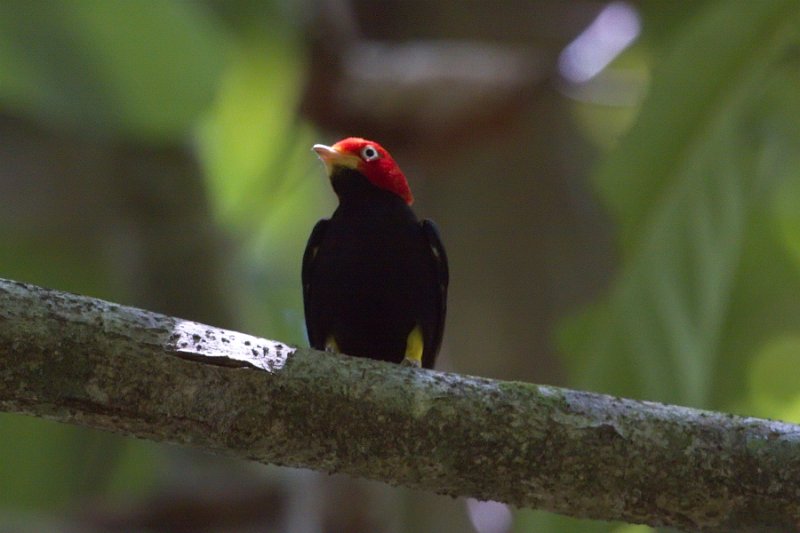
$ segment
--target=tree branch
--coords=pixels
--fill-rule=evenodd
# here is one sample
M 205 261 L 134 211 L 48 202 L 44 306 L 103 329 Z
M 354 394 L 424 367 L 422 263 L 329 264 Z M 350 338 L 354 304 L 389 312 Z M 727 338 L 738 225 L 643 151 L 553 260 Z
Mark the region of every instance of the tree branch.
M 518 506 L 544 509 L 579 517 L 623 521 L 701 531 L 796 531 L 800 526 L 800 426 L 531 384 L 504 382 L 412 368 L 288 347 L 280 343 L 128 307 L 0 279 L 0 409 L 79 424 L 133 436 L 182 444 L 261 462 L 339 472 L 438 493 L 496 500 Z

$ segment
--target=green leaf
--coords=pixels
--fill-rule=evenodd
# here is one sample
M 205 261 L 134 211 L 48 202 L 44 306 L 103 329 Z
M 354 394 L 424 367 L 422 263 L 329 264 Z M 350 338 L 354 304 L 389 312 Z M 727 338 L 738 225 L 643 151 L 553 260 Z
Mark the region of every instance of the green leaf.
M 759 157 L 775 139 L 750 131 L 753 106 L 758 102 L 764 82 L 778 69 L 782 56 L 798 42 L 800 5 L 792 1 L 736 2 L 711 3 L 676 33 L 671 47 L 655 70 L 652 89 L 633 128 L 596 175 L 597 188 L 619 223 L 624 262 L 606 300 L 589 312 L 567 322 L 561 333 L 562 345 L 568 353 L 576 386 L 664 401 L 694 405 L 709 405 L 740 264 L 750 235 L 749 226 L 768 169 L 758 166 Z
M 229 47 L 226 36 L 210 13 L 205 11 L 202 3 L 170 0 L 83 0 L 68 2 L 37 0 L 6 0 L 0 3 L 0 104 L 38 119 L 44 123 L 103 136 L 124 135 L 147 141 L 182 138 L 214 96 L 217 78 Z
M 775 57 L 796 40 L 798 4 L 792 0 L 769 0 L 757 2 L 740 0 L 714 3 L 680 29 L 671 48 L 656 66 L 652 86 L 637 122 L 617 150 L 613 152 L 597 174 L 595 183 L 605 202 L 611 209 L 621 226 L 624 246 L 628 248 L 635 246 L 641 230 L 646 226 L 646 219 L 676 181 L 676 177 L 703 153 L 706 140 L 713 135 L 720 122 L 740 108 L 741 100 L 751 94 L 764 79 L 767 70 Z

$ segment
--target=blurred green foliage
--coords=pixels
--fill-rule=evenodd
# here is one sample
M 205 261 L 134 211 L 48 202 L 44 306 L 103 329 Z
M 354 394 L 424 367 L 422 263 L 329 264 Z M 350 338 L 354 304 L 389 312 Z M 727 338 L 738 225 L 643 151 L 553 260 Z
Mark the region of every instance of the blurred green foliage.
M 49 125 L 101 136 L 117 136 L 151 142 L 182 138 L 213 98 L 220 70 L 224 65 L 230 40 L 202 2 L 89 0 L 75 2 L 9 0 L 0 2 L 0 103 L 30 115 Z
M 795 148 L 800 140 L 796 111 L 800 98 L 797 90 L 799 10 L 796 1 L 714 2 L 697 9 L 652 55 L 655 59 L 650 89 L 635 123 L 594 175 L 597 190 L 619 226 L 622 267 L 607 297 L 564 326 L 560 337 L 578 387 L 682 404 L 748 411 L 747 376 L 763 345 L 776 335 L 800 328 L 800 300 L 787 301 L 786 295 L 798 293 L 800 283 L 789 246 L 797 234 L 791 228 L 800 198 L 791 184 L 800 169 Z
M 238 244 L 232 262 L 237 282 L 231 285 L 246 321 L 241 328 L 264 334 L 267 323 L 273 336 L 298 343 L 305 341 L 302 316 L 286 310 L 301 308 L 296 278 L 305 237 L 327 198 L 316 167 L 308 149 L 316 138 L 311 127 L 297 120 L 295 111 L 303 79 L 303 59 L 295 33 L 272 3 L 228 3 L 151 0 L 82 0 L 68 3 L 55 0 L 11 0 L 0 2 L 0 110 L 34 121 L 49 130 L 106 143 L 152 146 L 194 145 L 206 174 L 211 209 L 223 231 Z M 0 414 L 0 519 L 9 510 L 62 508 L 93 495 L 122 496 L 127 500 L 151 490 L 157 477 L 163 474 L 165 447 L 21 416 Z M 43 235 L 22 226 L 5 232 L 0 240 L 1 276 L 123 301 L 125 297 L 100 252 L 78 239 Z M 320 203 L 320 210 L 307 208 Z
M 564 321 L 559 336 L 575 387 L 646 399 L 710 408 L 800 422 L 800 383 L 795 377 L 800 358 L 800 273 L 797 262 L 800 233 L 800 160 L 797 149 L 800 139 L 800 5 L 790 0 L 757 2 L 742 1 L 697 3 L 670 18 L 673 28 L 648 41 L 648 25 L 643 30 L 652 66 L 651 85 L 633 126 L 612 149 L 593 177 L 598 193 L 617 223 L 622 266 L 606 296 L 578 315 Z M 645 531 L 645 527 L 602 525 L 552 517 L 542 513 L 522 513 L 519 531 Z M 643 3 L 644 23 L 657 21 L 665 2 Z
M 220 224 L 248 240 L 239 266 L 248 279 L 237 299 L 243 307 L 244 326 L 257 331 L 270 323 L 270 335 L 299 344 L 306 340 L 302 316 L 284 313 L 286 309 L 301 309 L 300 294 L 295 282 L 308 232 L 325 209 L 309 210 L 308 205 L 319 206 L 333 199 L 308 148 L 318 139 L 313 129 L 297 119 L 295 110 L 302 90 L 303 72 L 299 46 L 290 39 L 279 39 L 257 36 L 247 39 L 248 45 L 237 50 L 222 76 L 219 91 L 211 111 L 202 122 L 198 131 L 199 154 L 206 171 L 211 201 Z M 279 305 L 265 306 L 263 295 L 269 293 Z

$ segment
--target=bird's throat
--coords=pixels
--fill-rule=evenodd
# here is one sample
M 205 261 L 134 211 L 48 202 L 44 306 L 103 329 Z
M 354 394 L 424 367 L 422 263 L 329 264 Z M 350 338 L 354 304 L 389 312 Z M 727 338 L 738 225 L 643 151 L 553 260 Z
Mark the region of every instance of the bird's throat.
M 347 210 L 353 209 L 362 210 L 383 210 L 408 209 L 406 202 L 396 194 L 373 184 L 369 179 L 357 170 L 344 167 L 337 167 L 330 175 L 331 184 L 339 199 L 340 207 Z

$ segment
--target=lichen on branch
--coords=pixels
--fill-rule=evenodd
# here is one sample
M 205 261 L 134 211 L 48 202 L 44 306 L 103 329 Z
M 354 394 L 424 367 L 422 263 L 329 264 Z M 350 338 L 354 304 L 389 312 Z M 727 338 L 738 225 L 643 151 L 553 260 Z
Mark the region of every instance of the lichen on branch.
M 538 385 L 500 381 L 413 368 L 309 350 L 125 306 L 0 279 L 0 410 L 28 414 L 158 441 L 171 442 L 260 462 L 344 473 L 438 493 L 501 501 L 515 506 L 544 509 L 578 517 L 625 521 L 697 531 L 794 531 L 800 529 L 800 426 Z

